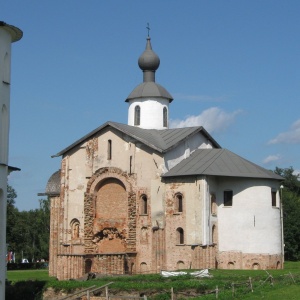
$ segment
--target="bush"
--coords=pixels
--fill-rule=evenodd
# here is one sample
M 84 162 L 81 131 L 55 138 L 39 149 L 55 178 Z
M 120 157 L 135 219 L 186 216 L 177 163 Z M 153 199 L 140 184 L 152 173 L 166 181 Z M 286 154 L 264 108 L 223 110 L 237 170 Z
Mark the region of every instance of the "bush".
M 46 262 L 38 262 L 34 263 L 8 263 L 7 266 L 7 270 L 26 270 L 43 269 L 47 269 L 48 267 L 48 263 Z

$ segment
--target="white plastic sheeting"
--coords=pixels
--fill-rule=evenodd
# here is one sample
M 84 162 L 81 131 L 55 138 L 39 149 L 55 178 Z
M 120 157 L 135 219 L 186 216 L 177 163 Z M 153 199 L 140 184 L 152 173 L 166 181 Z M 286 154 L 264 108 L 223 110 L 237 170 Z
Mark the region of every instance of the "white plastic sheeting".
M 161 275 L 164 277 L 180 276 L 189 274 L 190 275 L 194 277 L 211 277 L 213 276 L 209 273 L 208 269 L 205 269 L 201 270 L 192 272 L 176 271 L 161 271 Z

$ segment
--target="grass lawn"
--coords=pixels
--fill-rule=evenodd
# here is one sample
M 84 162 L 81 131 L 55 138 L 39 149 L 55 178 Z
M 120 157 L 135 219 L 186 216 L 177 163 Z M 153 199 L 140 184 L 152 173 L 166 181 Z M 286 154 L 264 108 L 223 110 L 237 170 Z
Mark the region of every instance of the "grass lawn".
M 54 280 L 53 278 L 49 277 L 47 269 L 40 269 L 36 270 L 20 270 L 8 271 L 7 274 L 7 279 L 12 282 L 25 281 L 31 280 L 44 281 L 49 281 Z
M 103 277 L 87 281 L 80 282 L 76 281 L 58 281 L 54 278 L 48 277 L 48 270 L 35 270 L 7 271 L 8 280 L 12 282 L 14 286 L 19 290 L 22 284 L 29 290 L 35 289 L 38 297 L 27 299 L 41 299 L 42 290 L 49 287 L 59 290 L 71 291 L 77 288 L 85 288 L 92 285 L 101 286 L 110 282 L 114 282 L 109 288 L 111 291 L 118 292 L 118 291 L 127 292 L 135 291 L 139 293 L 144 293 L 151 296 L 147 298 L 157 300 L 170 299 L 170 291 L 172 287 L 178 299 L 185 294 L 190 292 L 194 295 L 198 295 L 205 291 L 213 291 L 218 285 L 220 300 L 232 299 L 232 282 L 235 286 L 235 299 L 267 299 L 278 300 L 287 299 L 289 300 L 300 299 L 300 262 L 285 262 L 285 270 L 210 270 L 212 278 L 197 279 L 189 276 L 184 276 L 168 278 L 163 278 L 158 274 L 147 275 L 117 276 Z M 216 299 L 215 294 L 192 298 L 196 299 Z M 251 277 L 254 292 L 252 293 L 246 283 L 249 279 Z M 29 289 L 29 282 L 35 285 Z M 6 299 L 19 299 L 11 297 Z M 23 292 L 23 299 L 26 299 Z M 293 277 L 288 274 L 291 273 Z

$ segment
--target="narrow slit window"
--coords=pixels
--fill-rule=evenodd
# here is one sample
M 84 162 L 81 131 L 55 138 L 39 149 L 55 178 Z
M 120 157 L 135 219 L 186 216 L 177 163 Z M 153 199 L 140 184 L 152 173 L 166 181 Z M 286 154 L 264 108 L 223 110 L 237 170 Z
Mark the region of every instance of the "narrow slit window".
M 176 231 L 177 231 L 177 243 L 180 244 L 184 244 L 184 231 L 183 229 L 179 227 Z
M 4 61 L 3 76 L 3 83 L 10 84 L 10 61 L 9 63 L 10 58 L 7 52 L 4 57 Z
M 167 109 L 165 106 L 163 109 L 163 127 L 168 127 L 168 122 Z
M 132 156 L 130 156 L 129 169 L 130 169 L 129 172 L 130 176 L 132 173 Z
M 112 159 L 112 141 L 110 140 L 108 140 L 108 144 L 107 155 L 107 159 L 110 160 Z
M 277 205 L 276 200 L 276 191 L 271 191 L 272 206 L 272 207 L 276 207 L 277 206 L 276 203 Z
M 232 206 L 233 192 L 232 190 L 228 190 L 224 191 L 224 206 Z
M 142 195 L 141 198 L 141 214 L 145 214 L 144 215 L 148 214 L 148 200 L 146 195 Z
M 182 194 L 176 194 L 175 199 L 175 211 L 178 212 L 183 212 L 183 199 Z
M 140 124 L 140 106 L 136 105 L 138 106 L 135 106 L 134 122 L 135 127 L 136 126 L 139 126 Z

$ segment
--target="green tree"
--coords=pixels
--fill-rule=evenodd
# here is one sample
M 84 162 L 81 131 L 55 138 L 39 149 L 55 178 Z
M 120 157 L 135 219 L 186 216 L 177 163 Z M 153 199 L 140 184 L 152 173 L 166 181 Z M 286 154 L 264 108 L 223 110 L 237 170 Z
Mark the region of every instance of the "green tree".
M 40 206 L 39 209 L 24 211 L 19 211 L 15 206 L 15 201 L 17 194 L 11 186 L 8 186 L 7 207 L 7 242 L 9 245 L 9 249 L 16 253 L 17 261 L 20 261 L 22 257 L 29 259 L 29 261 L 43 258 L 48 260 L 50 225 L 50 199 L 39 199 Z
M 292 167 L 283 169 L 278 167 L 275 169 L 275 173 L 283 177 L 284 179 L 282 183 L 283 187 L 282 192 L 283 216 L 284 237 L 285 249 L 285 259 L 293 261 L 296 260 L 300 260 L 300 186 L 299 175 L 294 174 L 294 170 Z
M 294 170 L 292 167 L 288 168 L 279 168 L 277 166 L 274 172 L 284 178 L 283 185 L 285 189 L 294 193 L 300 196 L 300 178 L 299 174 L 295 174 Z
M 6 236 L 7 242 L 9 245 L 10 250 L 16 251 L 15 250 L 16 245 L 13 237 L 15 224 L 18 219 L 19 215 L 19 211 L 18 210 L 15 206 L 15 199 L 17 198 L 17 194 L 15 190 L 9 185 L 7 187 L 7 217 Z

